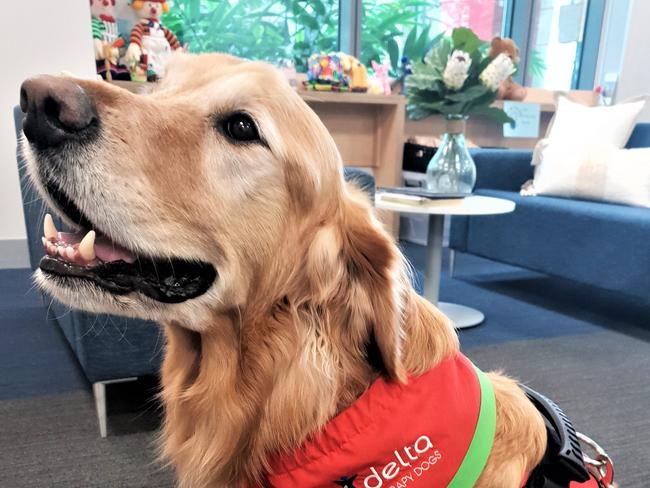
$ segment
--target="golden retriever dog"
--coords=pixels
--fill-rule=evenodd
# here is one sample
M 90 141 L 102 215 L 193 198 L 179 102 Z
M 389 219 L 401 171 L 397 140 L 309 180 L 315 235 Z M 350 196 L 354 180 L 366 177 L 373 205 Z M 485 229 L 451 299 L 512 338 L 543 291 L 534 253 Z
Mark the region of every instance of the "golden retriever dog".
M 334 142 L 323 124 L 272 66 L 219 54 L 173 56 L 166 78 L 148 94 L 137 95 L 104 82 L 48 76 L 27 79 L 21 90 L 25 137 L 23 146 L 32 179 L 49 205 L 79 232 L 60 234 L 47 217 L 42 241 L 47 252 L 35 277 L 43 290 L 66 304 L 90 311 L 151 319 L 162 325 L 166 338 L 161 394 L 165 415 L 162 433 L 162 454 L 174 466 L 180 487 L 261 487 L 274 455 L 293 451 L 359 398 L 379 377 L 398 383 L 423 373 L 459 351 L 458 338 L 449 320 L 413 290 L 403 255 L 374 215 L 369 199 L 342 179 L 342 162 Z M 547 443 L 544 420 L 514 381 L 497 373 L 488 374 L 496 396 L 496 434 L 488 462 L 475 486 L 482 488 L 520 488 L 523 477 L 541 461 Z

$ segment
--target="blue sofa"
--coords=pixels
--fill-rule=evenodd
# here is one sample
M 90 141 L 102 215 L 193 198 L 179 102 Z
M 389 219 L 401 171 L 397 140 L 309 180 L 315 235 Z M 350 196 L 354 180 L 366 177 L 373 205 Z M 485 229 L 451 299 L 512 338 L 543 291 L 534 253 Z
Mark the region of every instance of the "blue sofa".
M 519 191 L 523 183 L 533 177 L 532 152 L 519 150 L 478 149 L 473 154 L 477 167 L 476 194 L 510 199 L 516 203 L 516 210 L 510 214 L 474 217 L 453 217 L 449 244 L 452 250 L 475 255 L 617 292 L 647 301 L 650 297 L 650 209 L 600 202 L 543 196 L 529 197 L 520 196 Z M 650 124 L 638 124 L 628 142 L 627 148 L 650 147 Z

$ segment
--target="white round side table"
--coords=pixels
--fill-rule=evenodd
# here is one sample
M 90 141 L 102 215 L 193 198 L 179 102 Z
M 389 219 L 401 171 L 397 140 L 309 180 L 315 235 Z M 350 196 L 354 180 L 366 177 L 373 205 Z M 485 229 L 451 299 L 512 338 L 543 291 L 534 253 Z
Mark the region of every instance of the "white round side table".
M 515 210 L 515 203 L 509 200 L 498 198 L 482 196 L 469 196 L 462 199 L 434 200 L 424 205 L 410 205 L 382 199 L 382 193 L 377 193 L 374 206 L 379 209 L 407 213 L 429 214 L 429 222 L 425 271 L 424 291 L 423 295 L 453 321 L 456 328 L 461 329 L 477 326 L 483 322 L 485 318 L 484 314 L 478 310 L 462 305 L 438 301 L 440 284 L 442 258 L 444 215 L 476 216 L 481 215 L 491 215 L 509 213 Z

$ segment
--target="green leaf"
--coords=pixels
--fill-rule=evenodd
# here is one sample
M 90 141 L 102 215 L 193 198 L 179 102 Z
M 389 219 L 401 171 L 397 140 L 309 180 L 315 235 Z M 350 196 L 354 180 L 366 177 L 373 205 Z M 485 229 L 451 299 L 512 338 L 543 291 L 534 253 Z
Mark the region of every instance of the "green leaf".
M 320 0 L 310 0 L 310 4 L 314 9 L 317 13 L 319 15 L 324 16 L 326 12 L 325 7 L 322 1 Z
M 487 41 L 481 41 L 481 43 L 478 48 L 477 51 L 483 56 L 487 56 L 491 47 L 491 42 Z
M 448 95 L 446 98 L 451 101 L 467 103 L 474 101 L 479 98 L 483 96 L 491 90 L 482 85 L 475 85 L 468 88 L 453 94 Z
M 443 31 L 435 36 L 431 41 L 431 44 L 432 46 L 438 44 L 444 37 L 445 39 L 445 32 Z
M 446 37 L 442 37 L 432 48 L 426 55 L 424 60 L 426 64 L 436 67 L 443 71 L 452 50 L 451 42 Z
M 190 0 L 189 5 L 189 13 L 190 17 L 194 18 L 198 18 L 200 15 L 200 0 Z
M 403 51 L 403 55 L 407 57 L 410 60 L 414 60 L 415 46 L 417 38 L 417 32 L 418 28 L 415 25 L 411 30 L 407 36 L 404 44 Z
M 488 90 L 485 94 L 471 101 L 468 106 L 468 110 L 470 110 L 474 107 L 487 106 L 491 105 L 496 99 L 496 92 Z
M 470 28 L 463 27 L 453 29 L 452 34 L 453 45 L 454 49 L 459 49 L 471 54 L 478 49 L 482 42 Z
M 263 37 L 264 31 L 264 27 L 262 24 L 258 24 L 254 26 L 253 27 L 251 32 L 253 36 L 254 37 L 259 39 Z
M 483 116 L 491 119 L 499 123 L 503 124 L 510 123 L 514 125 L 516 124 L 515 120 L 510 117 L 506 112 L 499 108 L 490 106 L 482 106 L 480 107 L 474 107 L 470 110 L 470 114 L 475 115 Z
M 387 46 L 387 50 L 389 55 L 392 68 L 396 71 L 399 67 L 399 58 L 400 60 L 399 52 L 399 47 L 394 39 L 389 39 Z
M 527 65 L 528 67 L 528 74 L 532 77 L 538 78 L 542 78 L 547 68 L 544 57 L 543 53 L 538 49 L 534 49 L 530 51 Z
M 459 102 L 460 103 L 448 104 L 444 104 L 440 110 L 441 113 L 448 115 L 465 114 L 466 108 L 466 104 Z
M 432 44 L 429 37 L 430 30 L 430 26 L 426 26 L 423 30 L 419 37 L 414 48 L 414 58 L 419 60 L 423 58 L 426 54 Z

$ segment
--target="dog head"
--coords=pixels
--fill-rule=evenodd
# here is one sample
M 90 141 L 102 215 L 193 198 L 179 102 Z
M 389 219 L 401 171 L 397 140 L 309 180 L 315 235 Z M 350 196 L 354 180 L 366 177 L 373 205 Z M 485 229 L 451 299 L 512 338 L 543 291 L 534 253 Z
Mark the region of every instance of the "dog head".
M 353 195 L 343 182 L 340 157 L 331 137 L 318 118 L 272 66 L 219 54 L 198 56 L 174 55 L 166 77 L 150 94 L 136 95 L 100 81 L 44 76 L 26 80 L 21 89 L 21 105 L 25 114 L 23 147 L 31 177 L 49 205 L 77 232 L 60 233 L 47 221 L 43 241 L 47 252 L 37 272 L 37 281 L 47 291 L 65 303 L 91 311 L 177 322 L 200 333 L 210 326 L 212 313 L 256 305 L 268 308 L 276 301 L 321 302 L 342 291 L 339 282 L 344 278 L 360 302 L 354 305 L 363 322 L 375 322 L 372 307 L 388 311 L 386 333 L 376 335 L 381 348 L 392 347 L 385 355 L 394 359 L 398 339 L 396 318 L 399 314 L 393 272 L 400 257 L 362 199 Z

